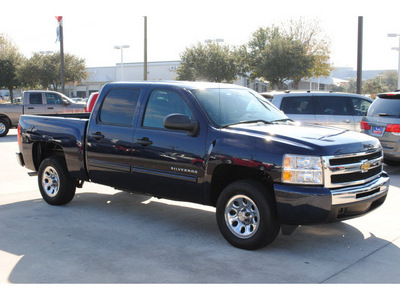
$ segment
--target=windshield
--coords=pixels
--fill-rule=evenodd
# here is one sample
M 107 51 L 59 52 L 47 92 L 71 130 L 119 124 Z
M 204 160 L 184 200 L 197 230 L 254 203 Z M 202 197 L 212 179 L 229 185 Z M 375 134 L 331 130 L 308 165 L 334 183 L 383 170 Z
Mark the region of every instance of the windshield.
M 223 89 L 214 88 L 210 89 L 204 89 L 192 90 L 192 92 L 211 120 L 216 123 L 218 127 L 225 127 L 231 125 L 242 123 L 260 122 L 269 123 L 277 121 L 287 120 L 287 116 L 256 93 L 246 89 Z

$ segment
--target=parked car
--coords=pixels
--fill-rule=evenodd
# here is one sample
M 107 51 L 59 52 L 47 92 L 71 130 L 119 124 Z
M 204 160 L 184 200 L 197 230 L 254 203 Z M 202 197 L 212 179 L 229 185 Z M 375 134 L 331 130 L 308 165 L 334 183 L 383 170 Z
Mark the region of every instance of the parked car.
M 400 164 L 400 91 L 395 92 L 391 92 L 378 94 L 376 99 L 369 108 L 366 116 L 364 116 L 360 124 L 360 128 L 362 132 L 378 138 L 380 141 L 384 151 L 384 159 L 387 164 Z
M 271 102 L 286 114 L 292 120 L 318 125 L 332 126 L 355 131 L 361 131 L 359 125 L 363 116 L 364 116 L 373 100 L 367 97 L 355 94 L 346 93 L 320 92 L 288 92 L 275 94 Z
M 22 103 L 20 102 L 16 104 L 0 104 L 0 137 L 6 136 L 10 128 L 16 128 L 18 123 L 19 117 L 24 114 L 52 114 L 75 113 L 79 113 L 84 112 L 84 104 L 79 104 L 62 94 L 54 91 L 43 91 L 35 90 L 33 91 L 25 91 L 22 96 Z
M 99 95 L 99 92 L 93 92 L 89 97 L 87 103 L 86 102 L 85 112 L 91 112 L 96 101 Z
M 143 82 L 108 83 L 104 86 L 91 113 L 84 113 L 81 117 L 33 116 L 21 116 L 18 129 L 19 152 L 17 156 L 19 163 L 31 170 L 30 175 L 38 175 L 38 183 L 43 199 L 51 205 L 65 205 L 73 199 L 77 187 L 81 187 L 86 180 L 124 190 L 169 199 L 194 202 L 215 207 L 218 227 L 228 242 L 239 248 L 254 249 L 265 246 L 273 241 L 281 228 L 283 234 L 288 234 L 298 225 L 317 224 L 354 218 L 370 212 L 384 203 L 389 188 L 390 180 L 382 165 L 383 154 L 378 139 L 360 133 L 329 127 L 302 126 L 291 121 L 273 105 L 252 90 L 239 86 L 227 84 L 191 82 Z

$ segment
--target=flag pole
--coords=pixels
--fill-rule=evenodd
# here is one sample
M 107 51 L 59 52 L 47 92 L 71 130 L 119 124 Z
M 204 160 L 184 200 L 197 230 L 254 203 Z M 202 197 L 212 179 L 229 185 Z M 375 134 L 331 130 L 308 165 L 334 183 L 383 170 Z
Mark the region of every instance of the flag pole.
M 64 67 L 64 53 L 63 34 L 63 17 L 61 16 L 56 16 L 56 18 L 59 24 L 59 32 L 60 48 L 60 52 L 61 70 L 61 89 L 63 94 L 65 94 L 65 86 Z

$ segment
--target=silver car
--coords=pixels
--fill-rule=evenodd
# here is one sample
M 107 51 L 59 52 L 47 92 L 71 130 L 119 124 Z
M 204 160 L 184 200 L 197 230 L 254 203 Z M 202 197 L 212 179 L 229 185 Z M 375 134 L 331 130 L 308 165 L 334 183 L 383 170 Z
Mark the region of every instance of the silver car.
M 274 95 L 271 102 L 286 114 L 292 120 L 319 125 L 332 126 L 360 132 L 360 121 L 367 111 L 373 100 L 367 97 L 355 94 L 345 93 L 321 92 L 289 92 Z
M 378 94 L 376 99 L 372 104 L 369 109 L 366 116 L 363 117 L 360 126 L 362 132 L 375 137 L 379 139 L 384 151 L 384 161 L 388 164 L 400 164 L 400 93 L 398 90 L 397 92 L 393 92 Z

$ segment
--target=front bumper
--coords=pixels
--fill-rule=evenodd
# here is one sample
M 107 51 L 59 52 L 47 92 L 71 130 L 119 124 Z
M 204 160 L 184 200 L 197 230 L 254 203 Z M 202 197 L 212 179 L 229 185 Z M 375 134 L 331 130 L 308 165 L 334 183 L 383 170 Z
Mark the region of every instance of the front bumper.
M 381 205 L 385 200 L 388 192 L 390 181 L 389 176 L 383 171 L 382 176 L 370 182 L 361 185 L 350 187 L 335 189 L 331 189 L 319 187 L 311 187 L 277 184 L 274 185 L 279 219 L 282 224 L 295 225 L 300 225 L 324 223 L 348 219 L 360 216 L 370 212 Z

